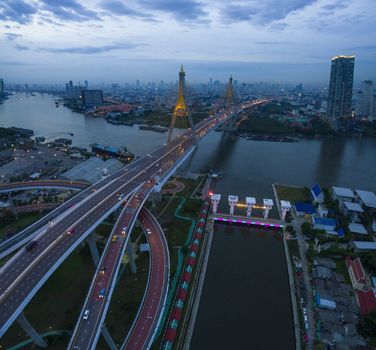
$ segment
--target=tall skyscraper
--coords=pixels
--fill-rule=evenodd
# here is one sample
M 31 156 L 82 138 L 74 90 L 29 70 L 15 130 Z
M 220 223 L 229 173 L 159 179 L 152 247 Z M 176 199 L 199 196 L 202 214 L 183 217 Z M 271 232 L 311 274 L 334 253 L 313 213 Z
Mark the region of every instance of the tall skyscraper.
M 0 94 L 1 96 L 4 92 L 4 80 L 2 79 L 0 79 Z
M 363 80 L 361 86 L 361 91 L 362 91 L 360 103 L 360 116 L 367 117 L 371 116 L 372 114 L 373 94 L 373 82 L 370 80 Z
M 355 56 L 335 56 L 331 61 L 331 69 L 328 100 L 327 111 L 327 115 L 331 126 L 335 128 L 337 123 L 337 119 L 343 117 L 349 117 L 351 114 L 353 79 Z

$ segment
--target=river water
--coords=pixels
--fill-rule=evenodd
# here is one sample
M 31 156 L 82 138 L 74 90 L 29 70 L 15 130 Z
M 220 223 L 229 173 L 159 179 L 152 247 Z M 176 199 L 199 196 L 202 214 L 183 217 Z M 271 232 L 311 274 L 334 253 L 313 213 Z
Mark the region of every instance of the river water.
M 216 226 L 203 292 L 192 341 L 192 349 L 292 349 L 294 345 L 290 297 L 282 243 L 277 234 L 256 230 L 227 228 Z M 276 183 L 309 186 L 317 181 L 323 186 L 348 186 L 354 188 L 376 191 L 376 139 L 364 138 L 303 139 L 298 143 L 289 143 L 250 141 L 219 132 L 212 132 L 202 140 L 185 166 L 191 170 L 200 172 L 211 169 L 221 170 L 223 178 L 217 185 L 216 191 L 222 194 L 221 211 L 228 211 L 226 200 L 228 194 L 239 195 L 240 201 L 244 201 L 246 195 L 256 197 L 259 202 L 264 198 L 273 198 L 271 183 Z M 139 131 L 137 127 L 119 126 L 108 124 L 102 119 L 96 119 L 72 112 L 64 107 L 55 108 L 53 96 L 45 94 L 28 95 L 18 94 L 12 96 L 0 106 L 0 126 L 15 126 L 33 129 L 36 136 L 48 136 L 54 133 L 60 137 L 71 137 L 74 145 L 89 148 L 89 144 L 97 142 L 117 146 L 124 146 L 137 155 L 142 155 L 165 142 L 167 135 L 146 131 Z M 74 137 L 67 136 L 62 132 L 73 132 Z M 275 209 L 271 215 L 276 215 Z

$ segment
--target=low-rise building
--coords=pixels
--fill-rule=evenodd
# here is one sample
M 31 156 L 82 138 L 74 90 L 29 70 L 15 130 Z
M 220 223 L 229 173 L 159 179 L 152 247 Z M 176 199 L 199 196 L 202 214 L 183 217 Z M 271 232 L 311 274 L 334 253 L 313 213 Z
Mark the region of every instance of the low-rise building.
M 371 288 L 365 291 L 363 290 L 357 290 L 356 293 L 356 299 L 358 303 L 360 310 L 360 314 L 364 315 L 372 311 L 376 310 L 376 299 L 375 290 Z
M 358 221 L 359 219 L 358 215 L 364 212 L 364 211 L 359 203 L 355 202 L 351 202 L 346 201 L 342 202 L 341 209 L 343 214 L 346 215 L 350 216 L 351 221 L 354 223 Z
M 318 183 L 315 183 L 311 188 L 311 194 L 314 202 L 319 203 L 323 203 L 324 201 L 324 194 L 321 188 Z
M 356 234 L 367 235 L 368 233 L 364 226 L 361 224 L 354 223 L 350 223 L 348 226 L 349 231 L 353 234 Z
M 329 218 L 327 218 L 313 217 L 312 224 L 312 228 L 314 229 L 323 230 L 330 234 L 337 234 L 337 232 L 335 230 L 337 224 L 336 220 Z
M 354 246 L 357 252 L 358 251 L 375 251 L 376 249 L 376 242 L 362 241 L 353 241 Z
M 347 201 L 350 202 L 354 200 L 355 199 L 355 195 L 353 191 L 349 188 L 339 187 L 332 187 L 332 198 L 343 202 Z
M 345 260 L 346 264 L 349 274 L 353 288 L 359 290 L 363 289 L 366 284 L 366 277 L 361 262 L 359 258 L 357 258 L 353 260 L 349 257 L 347 256 Z
M 311 215 L 316 214 L 316 210 L 314 206 L 310 203 L 302 202 L 295 202 L 295 206 L 294 204 L 296 215 L 302 217 L 306 215 Z
M 356 190 L 356 201 L 364 207 L 368 209 L 376 209 L 376 197 L 375 193 L 371 192 L 372 191 Z

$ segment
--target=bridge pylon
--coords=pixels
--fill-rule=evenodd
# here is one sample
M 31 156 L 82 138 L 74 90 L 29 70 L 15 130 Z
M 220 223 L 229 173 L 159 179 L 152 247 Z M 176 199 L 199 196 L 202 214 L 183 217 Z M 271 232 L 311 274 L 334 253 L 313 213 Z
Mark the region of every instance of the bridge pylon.
M 234 96 L 233 83 L 233 79 L 232 74 L 229 79 L 229 81 L 226 88 L 225 99 L 225 107 L 228 108 L 232 106 L 233 104 Z
M 189 112 L 185 100 L 184 96 L 185 82 L 185 72 L 182 64 L 179 73 L 178 97 L 175 105 L 169 130 L 167 143 L 169 144 L 172 140 L 173 132 L 176 122 L 177 118 L 187 118 L 190 127 L 192 131 L 192 134 L 196 143 L 196 139 L 194 130 L 194 126 L 191 114 Z

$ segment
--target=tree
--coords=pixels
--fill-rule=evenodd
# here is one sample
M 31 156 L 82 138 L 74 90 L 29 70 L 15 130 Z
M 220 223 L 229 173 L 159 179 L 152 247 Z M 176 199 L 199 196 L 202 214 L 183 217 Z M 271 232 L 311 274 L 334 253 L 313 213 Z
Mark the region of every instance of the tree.
M 376 311 L 372 311 L 363 317 L 358 325 L 358 329 L 361 335 L 366 338 L 371 338 L 373 344 L 375 344 L 376 340 Z
M 367 270 L 373 275 L 375 275 L 376 273 L 376 253 L 374 252 L 366 252 L 368 253 L 364 253 L 361 257 L 362 262 Z
M 301 226 L 302 233 L 307 236 L 310 237 L 312 236 L 312 229 L 310 223 L 306 222 L 304 222 Z
M 292 235 L 295 235 L 296 233 L 294 227 L 292 225 L 288 225 L 287 227 L 286 225 L 286 231 Z

